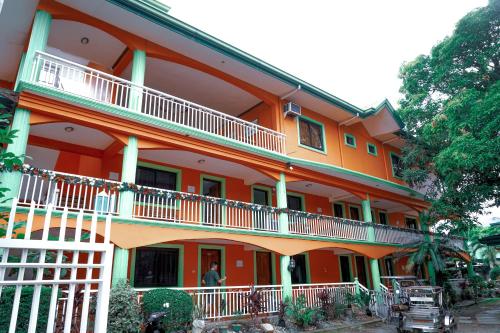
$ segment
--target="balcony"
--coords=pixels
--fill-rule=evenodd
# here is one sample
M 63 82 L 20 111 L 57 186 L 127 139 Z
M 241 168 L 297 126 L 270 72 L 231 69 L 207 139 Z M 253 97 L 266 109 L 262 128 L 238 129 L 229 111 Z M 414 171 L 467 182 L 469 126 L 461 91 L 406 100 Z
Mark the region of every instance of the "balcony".
M 201 138 L 206 139 L 212 136 L 225 139 L 225 141 L 244 145 L 279 154 L 285 154 L 285 135 L 275 131 L 256 124 L 156 90 L 135 84 L 119 77 L 42 52 L 37 52 L 30 77 L 31 83 L 73 95 L 105 105 L 130 112 L 138 113 L 174 125 L 169 127 L 183 133 L 193 133 Z
M 369 223 L 341 218 L 279 208 L 176 191 L 172 191 L 70 174 L 46 170 L 24 168 L 17 202 L 21 206 L 28 206 L 34 203 L 36 208 L 45 208 L 49 205 L 58 210 L 82 211 L 89 213 L 119 215 L 119 195 L 124 190 L 133 190 L 135 201 L 132 215 L 133 219 L 152 221 L 169 224 L 199 226 L 223 230 L 241 230 L 279 234 L 279 216 L 286 213 L 289 221 L 288 225 L 290 234 L 314 238 L 355 240 L 369 242 L 368 231 L 370 226 L 374 227 L 375 241 L 382 244 L 410 245 L 424 240 L 424 233 L 416 230 Z M 449 238 L 451 243 L 459 249 L 463 249 L 463 241 L 458 238 Z

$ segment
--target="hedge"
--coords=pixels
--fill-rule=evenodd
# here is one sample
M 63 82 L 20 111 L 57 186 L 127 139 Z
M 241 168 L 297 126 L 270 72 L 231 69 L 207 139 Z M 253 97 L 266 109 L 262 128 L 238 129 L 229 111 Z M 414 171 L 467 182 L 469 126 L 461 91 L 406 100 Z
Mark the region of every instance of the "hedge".
M 189 326 L 192 320 L 193 304 L 191 296 L 185 292 L 180 290 L 164 289 L 153 289 L 143 294 L 143 310 L 146 317 L 155 312 L 166 312 L 166 316 L 163 321 L 163 325 L 167 332 L 180 330 Z

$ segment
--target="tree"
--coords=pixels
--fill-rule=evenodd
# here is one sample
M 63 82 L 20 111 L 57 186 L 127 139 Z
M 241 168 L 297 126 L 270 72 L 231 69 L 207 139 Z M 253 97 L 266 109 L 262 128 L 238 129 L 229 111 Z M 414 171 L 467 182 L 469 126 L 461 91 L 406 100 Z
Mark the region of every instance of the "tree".
M 400 90 L 403 95 L 398 112 L 406 125 L 405 132 L 407 143 L 402 151 L 405 180 L 414 187 L 425 189 L 427 198 L 431 201 L 430 222 L 444 221 L 443 226 L 454 233 L 462 234 L 475 224 L 475 214 L 480 213 L 487 207 L 500 205 L 499 185 L 500 179 L 500 0 L 490 0 L 488 6 L 472 11 L 458 22 L 453 34 L 434 46 L 429 55 L 421 55 L 411 62 L 402 65 L 400 73 L 403 82 Z
M 490 226 L 486 227 L 478 227 L 472 228 L 469 234 L 468 240 L 469 244 L 469 250 L 473 259 L 476 258 L 480 259 L 492 269 L 497 266 L 496 261 L 497 249 L 493 246 L 489 246 L 481 243 L 480 239 L 484 237 L 500 234 L 500 227 L 496 226 Z

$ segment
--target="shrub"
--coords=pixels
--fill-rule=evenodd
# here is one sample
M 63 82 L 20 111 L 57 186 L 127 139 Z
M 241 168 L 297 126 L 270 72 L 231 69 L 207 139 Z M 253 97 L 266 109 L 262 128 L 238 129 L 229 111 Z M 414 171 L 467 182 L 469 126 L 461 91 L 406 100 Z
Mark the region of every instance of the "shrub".
M 23 333 L 28 331 L 29 322 L 32 303 L 32 298 L 34 290 L 32 286 L 22 287 L 19 309 L 16 328 L 16 333 Z M 0 302 L 0 333 L 7 333 L 9 328 L 15 291 L 16 287 L 3 287 Z M 41 291 L 38 316 L 36 332 L 45 332 L 46 328 L 50 305 L 51 287 L 42 287 Z M 59 290 L 59 297 L 61 293 Z
M 175 331 L 184 329 L 191 324 L 193 311 L 193 302 L 191 296 L 184 291 L 168 289 L 152 289 L 144 294 L 143 299 L 143 309 L 147 318 L 154 312 L 166 312 L 166 315 L 163 321 L 163 326 L 166 331 Z
M 308 307 L 305 295 L 301 294 L 297 298 L 294 302 L 290 302 L 285 311 L 287 315 L 295 324 L 301 328 L 306 328 L 313 324 L 322 318 L 319 310 L 314 308 Z
M 495 266 L 490 272 L 489 274 L 491 279 L 492 280 L 494 281 L 500 278 L 500 266 Z
M 136 291 L 126 282 L 122 282 L 111 289 L 109 304 L 108 323 L 107 332 L 114 333 L 136 333 L 139 331 L 142 321 L 141 311 Z

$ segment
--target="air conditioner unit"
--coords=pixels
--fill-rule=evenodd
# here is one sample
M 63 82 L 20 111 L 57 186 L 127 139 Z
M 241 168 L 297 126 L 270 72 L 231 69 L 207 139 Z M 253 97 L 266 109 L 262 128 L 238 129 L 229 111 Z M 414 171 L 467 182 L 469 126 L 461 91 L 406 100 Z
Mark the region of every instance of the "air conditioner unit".
M 301 114 L 301 106 L 292 102 L 289 102 L 284 105 L 284 113 L 285 117 L 289 115 L 293 117 L 302 115 Z

